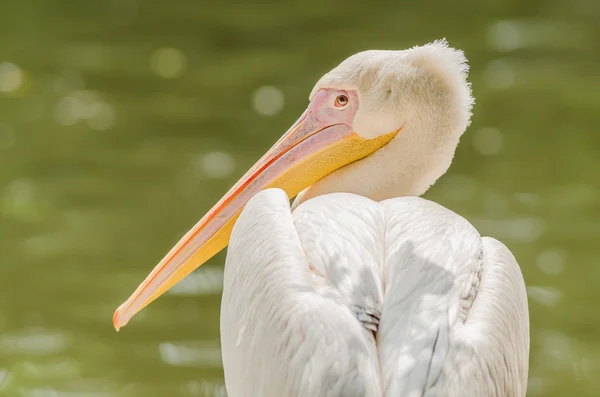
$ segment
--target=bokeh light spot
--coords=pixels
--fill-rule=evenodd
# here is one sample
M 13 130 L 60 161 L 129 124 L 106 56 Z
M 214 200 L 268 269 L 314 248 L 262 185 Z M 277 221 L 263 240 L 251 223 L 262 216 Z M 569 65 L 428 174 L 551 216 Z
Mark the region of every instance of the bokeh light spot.
M 60 100 L 57 104 L 55 108 L 55 117 L 58 123 L 67 126 L 76 124 L 79 120 L 83 112 L 83 108 L 84 106 L 78 98 L 73 96 L 69 96 Z
M 521 34 L 515 22 L 503 20 L 505 21 L 498 21 L 490 26 L 488 33 L 488 41 L 491 46 L 498 51 L 507 52 L 518 49 L 521 45 Z
M 503 137 L 501 133 L 497 128 L 486 127 L 481 129 L 477 130 L 473 136 L 473 140 L 472 142 L 475 149 L 479 154 L 488 156 L 498 154 L 502 150 L 503 144 Z
M 87 122 L 90 127 L 95 130 L 105 130 L 113 126 L 115 119 L 115 114 L 111 106 L 102 102 L 98 102 L 90 105 L 90 112 L 88 115 Z
M 25 178 L 11 181 L 6 186 L 4 193 L 0 200 L 0 214 L 24 221 L 39 221 L 44 211 L 46 204 L 45 200 L 41 196 L 37 184 L 31 179 Z
M 11 93 L 17 91 L 21 86 L 23 82 L 24 78 L 22 70 L 16 65 L 8 62 L 0 63 L 0 91 L 6 93 Z
M 555 306 L 561 299 L 563 295 L 562 291 L 551 287 L 541 286 L 527 286 L 527 293 L 529 298 L 541 304 L 546 306 L 551 307 Z
M 549 249 L 539 253 L 536 257 L 535 262 L 539 270 L 546 274 L 553 275 L 557 275 L 563 272 L 564 268 L 564 263 L 566 254 L 563 250 L 557 249 Z
M 58 123 L 67 126 L 74 125 L 81 121 L 85 120 L 90 127 L 95 130 L 106 130 L 114 125 L 116 117 L 113 108 L 108 104 L 102 101 L 98 93 L 91 91 L 78 91 L 60 100 L 55 107 L 55 117 Z
M 63 350 L 67 348 L 71 341 L 70 335 L 60 331 L 33 329 L 11 334 L 7 333 L 0 335 L 0 351 L 6 354 L 15 354 L 21 352 L 26 352 L 27 354 L 42 355 L 49 355 Z
M 4 391 L 3 390 L 8 384 L 10 380 L 11 375 L 9 371 L 6 369 L 0 368 L 0 391 Z
M 217 179 L 229 177 L 235 169 L 235 160 L 231 154 L 223 151 L 214 151 L 205 154 L 200 157 L 200 165 L 203 172 L 209 178 Z
M 175 78 L 182 75 L 187 67 L 187 58 L 183 52 L 174 48 L 162 48 L 155 51 L 151 57 L 150 64 L 152 71 L 159 76 L 165 78 Z
M 259 114 L 267 116 L 275 116 L 283 110 L 284 104 L 284 96 L 281 90 L 272 86 L 264 86 L 259 88 L 254 92 L 252 100 L 253 106 L 254 108 Z
M 194 341 L 173 343 L 167 342 L 159 344 L 159 354 L 164 363 L 174 366 L 189 367 L 201 367 L 222 368 L 221 351 L 218 341 Z
M 535 241 L 541 237 L 546 231 L 546 224 L 543 218 L 535 217 L 517 217 L 515 218 L 498 219 L 482 218 L 474 218 L 473 221 L 474 226 L 479 229 L 482 235 L 486 234 L 491 235 L 500 240 L 505 239 L 511 241 L 525 243 L 530 243 Z
M 208 295 L 222 292 L 224 274 L 222 269 L 211 267 L 202 267 L 182 280 L 169 291 L 169 294 L 197 296 Z
M 187 393 L 192 396 L 205 397 L 227 397 L 227 393 L 224 385 L 222 384 L 211 383 L 204 380 L 202 382 L 196 381 L 191 381 L 186 384 L 184 388 Z

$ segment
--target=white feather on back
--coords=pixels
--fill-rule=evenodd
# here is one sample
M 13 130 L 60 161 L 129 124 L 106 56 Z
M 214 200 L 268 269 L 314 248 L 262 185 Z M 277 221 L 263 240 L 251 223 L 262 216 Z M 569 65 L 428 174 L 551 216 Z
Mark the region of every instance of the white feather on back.
M 527 376 L 528 338 L 527 302 L 523 280 L 518 266 L 506 248 L 494 240 L 482 239 L 474 228 L 460 216 L 430 201 L 412 197 L 392 199 L 380 203 L 353 194 L 331 194 L 307 201 L 291 213 L 287 196 L 280 190 L 268 190 L 258 194 L 249 202 L 235 226 L 230 243 L 225 271 L 221 324 L 223 355 L 227 389 L 230 397 L 270 396 L 357 397 L 401 396 L 453 397 L 466 396 L 491 397 L 524 396 Z M 373 316 L 381 319 L 376 339 L 368 328 Z

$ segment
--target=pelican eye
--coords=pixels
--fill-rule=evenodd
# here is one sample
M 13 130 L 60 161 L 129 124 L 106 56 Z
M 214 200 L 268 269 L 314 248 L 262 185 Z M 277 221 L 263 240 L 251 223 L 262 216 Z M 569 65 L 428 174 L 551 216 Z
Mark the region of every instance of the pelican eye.
M 336 97 L 334 104 L 335 107 L 346 107 L 349 101 L 348 96 L 344 94 L 341 94 Z

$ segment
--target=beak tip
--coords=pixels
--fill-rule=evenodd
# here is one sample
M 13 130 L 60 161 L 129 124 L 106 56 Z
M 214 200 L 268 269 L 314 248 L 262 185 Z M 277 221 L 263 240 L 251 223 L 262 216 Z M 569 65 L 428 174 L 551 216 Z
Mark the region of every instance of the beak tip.
M 127 324 L 127 320 L 123 321 L 123 319 L 121 319 L 121 306 L 114 312 L 113 319 L 113 325 L 116 331 L 119 332 L 120 328 L 121 328 Z

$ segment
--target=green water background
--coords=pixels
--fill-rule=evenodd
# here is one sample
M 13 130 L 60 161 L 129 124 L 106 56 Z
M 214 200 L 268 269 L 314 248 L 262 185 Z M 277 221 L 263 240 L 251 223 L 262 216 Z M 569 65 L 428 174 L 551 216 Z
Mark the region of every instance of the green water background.
M 150 1 L 0 0 L 0 395 L 45 397 L 104 396 L 222 396 L 218 322 L 224 253 L 218 255 L 172 292 L 150 306 L 117 335 L 111 327 L 112 313 L 187 229 L 194 224 L 299 115 L 306 105 L 308 93 L 318 78 L 346 57 L 363 49 L 402 49 L 444 37 L 467 53 L 476 101 L 473 122 L 461 142 L 451 171 L 425 195 L 468 218 L 483 233 L 505 241 L 520 263 L 529 289 L 532 340 L 529 397 L 600 396 L 600 67 L 600 1 L 591 0 L 377 2 L 359 1 Z

